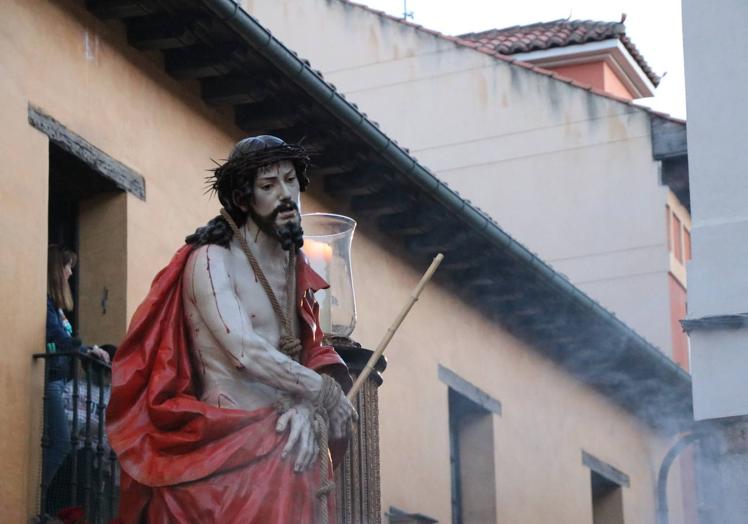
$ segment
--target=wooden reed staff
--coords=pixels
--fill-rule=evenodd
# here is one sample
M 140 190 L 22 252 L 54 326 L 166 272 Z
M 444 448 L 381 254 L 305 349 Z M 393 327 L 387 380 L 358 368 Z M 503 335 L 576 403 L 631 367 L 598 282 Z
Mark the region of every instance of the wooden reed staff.
M 405 318 L 419 297 L 427 282 L 429 281 L 444 258 L 443 254 L 439 253 L 433 260 L 430 266 L 424 274 L 401 311 L 387 331 L 374 352 L 357 378 L 351 389 L 347 395 L 348 400 L 353 401 L 353 400 L 365 381 L 374 369 L 376 363 L 382 355 L 384 351 Z

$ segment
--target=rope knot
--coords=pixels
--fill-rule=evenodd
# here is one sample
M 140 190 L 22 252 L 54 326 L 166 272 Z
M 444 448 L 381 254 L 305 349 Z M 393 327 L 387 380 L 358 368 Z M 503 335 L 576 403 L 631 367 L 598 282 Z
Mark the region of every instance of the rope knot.
M 298 355 L 302 349 L 302 343 L 300 339 L 296 337 L 289 335 L 282 335 L 280 339 L 280 348 L 281 352 L 289 356 L 289 357 L 297 359 Z
M 319 489 L 317 490 L 316 495 L 319 498 L 324 498 L 330 493 L 334 491 L 336 485 L 334 481 L 328 481 L 323 483 Z

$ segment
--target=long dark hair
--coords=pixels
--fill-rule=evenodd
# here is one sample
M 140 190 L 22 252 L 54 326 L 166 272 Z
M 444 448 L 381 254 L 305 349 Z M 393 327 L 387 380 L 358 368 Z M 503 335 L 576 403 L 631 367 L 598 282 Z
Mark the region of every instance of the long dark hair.
M 73 298 L 69 283 L 64 273 L 65 266 L 69 264 L 73 267 L 77 262 L 77 257 L 75 253 L 69 250 L 53 244 L 48 247 L 47 288 L 47 293 L 52 299 L 56 307 L 69 311 L 73 311 L 74 305 Z

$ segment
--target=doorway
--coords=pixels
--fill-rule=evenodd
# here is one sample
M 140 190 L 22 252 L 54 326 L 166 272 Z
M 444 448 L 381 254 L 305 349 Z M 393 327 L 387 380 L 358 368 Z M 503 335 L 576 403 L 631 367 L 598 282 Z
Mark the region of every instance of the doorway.
M 126 193 L 112 182 L 75 156 L 50 141 L 49 150 L 49 186 L 48 243 L 57 244 L 72 250 L 78 255 L 78 262 L 70 281 L 75 306 L 69 317 L 75 333 L 87 344 L 109 344 L 116 345 L 124 334 L 126 326 Z

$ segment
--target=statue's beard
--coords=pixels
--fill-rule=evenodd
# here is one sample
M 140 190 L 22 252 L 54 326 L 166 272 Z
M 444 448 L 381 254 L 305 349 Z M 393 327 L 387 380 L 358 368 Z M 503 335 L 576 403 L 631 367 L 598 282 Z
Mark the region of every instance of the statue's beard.
M 298 208 L 294 202 L 289 201 L 282 203 L 278 206 L 268 215 L 259 215 L 251 206 L 249 212 L 251 217 L 262 232 L 275 239 L 281 244 L 282 249 L 289 251 L 293 248 L 298 251 L 303 245 L 303 232 L 298 215 Z M 287 211 L 294 211 L 297 216 L 297 221 L 288 221 L 281 225 L 276 222 L 278 214 Z

